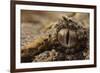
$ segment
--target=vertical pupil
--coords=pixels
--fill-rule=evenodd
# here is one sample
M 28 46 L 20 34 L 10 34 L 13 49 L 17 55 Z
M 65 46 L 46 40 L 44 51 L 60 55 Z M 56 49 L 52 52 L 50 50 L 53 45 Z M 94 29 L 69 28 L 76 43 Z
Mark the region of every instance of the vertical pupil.
M 69 40 L 69 29 L 66 35 L 66 42 L 68 45 Z

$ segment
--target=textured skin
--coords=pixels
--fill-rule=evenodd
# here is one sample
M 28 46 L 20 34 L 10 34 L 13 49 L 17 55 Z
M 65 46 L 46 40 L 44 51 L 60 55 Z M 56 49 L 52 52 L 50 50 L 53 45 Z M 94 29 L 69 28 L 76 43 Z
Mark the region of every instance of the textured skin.
M 62 19 L 57 22 L 58 23 L 52 25 L 47 28 L 46 32 L 43 32 L 43 34 L 39 36 L 31 43 L 28 44 L 30 45 L 26 45 L 26 47 L 21 49 L 21 62 L 25 62 L 40 61 L 47 61 L 62 60 L 69 60 L 80 59 L 84 59 L 83 52 L 81 52 L 85 50 L 83 49 L 89 48 L 88 42 L 89 38 L 88 40 L 89 35 L 88 30 L 89 29 L 85 28 L 78 23 L 74 21 L 73 20 L 66 17 L 62 17 Z M 39 56 L 43 54 L 41 54 L 42 52 L 46 53 L 43 51 L 51 50 L 51 53 L 53 48 L 54 50 L 53 55 L 55 51 L 56 54 L 57 52 L 56 56 L 54 56 L 55 59 L 51 59 L 54 58 L 50 56 L 47 57 L 49 58 L 45 58 L 39 59 Z M 79 52 L 78 56 L 79 55 L 80 55 L 78 59 L 77 54 L 74 53 L 76 53 Z M 60 53 L 62 52 L 65 54 Z M 50 55 L 50 52 L 49 53 Z M 65 57 L 62 57 L 63 56 Z

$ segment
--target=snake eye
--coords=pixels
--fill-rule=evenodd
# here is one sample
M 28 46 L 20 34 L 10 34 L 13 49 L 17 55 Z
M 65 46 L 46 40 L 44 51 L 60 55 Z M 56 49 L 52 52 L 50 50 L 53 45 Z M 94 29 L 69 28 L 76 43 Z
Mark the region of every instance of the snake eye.
M 70 48 L 76 46 L 77 42 L 77 37 L 76 32 L 68 29 L 61 29 L 58 33 L 58 40 L 62 46 L 67 47 L 65 48 Z

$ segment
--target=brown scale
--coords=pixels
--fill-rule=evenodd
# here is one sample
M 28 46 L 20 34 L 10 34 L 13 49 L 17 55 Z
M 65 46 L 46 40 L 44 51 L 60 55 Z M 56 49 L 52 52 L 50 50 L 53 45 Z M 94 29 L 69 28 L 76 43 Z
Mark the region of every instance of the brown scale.
M 47 32 L 43 34 L 45 35 L 41 35 L 34 40 L 33 41 L 31 44 L 30 42 L 28 46 L 27 44 L 24 48 L 21 49 L 21 62 L 31 62 L 36 60 L 34 59 L 39 60 L 38 57 L 39 55 L 40 57 L 40 54 L 46 51 L 50 51 L 50 50 L 54 49 L 57 54 L 55 57 L 55 59 L 51 59 L 51 58 L 49 55 L 47 61 L 58 60 L 72 60 L 77 58 L 72 57 L 74 56 L 73 53 L 82 52 L 82 50 L 83 50 L 89 47 L 87 44 L 88 44 L 88 37 L 89 37 L 88 33 L 88 29 L 81 26 L 76 22 L 71 19 L 65 17 L 61 17 L 64 18 L 56 24 L 49 26 L 52 28 L 47 29 Z M 63 58 L 60 54 L 57 53 L 61 53 L 61 52 L 65 53 L 63 54 Z M 83 59 L 83 57 L 77 59 L 82 59 L 81 58 Z M 80 56 L 83 54 L 79 54 Z M 47 60 L 42 60 L 45 61 Z M 71 56 L 69 56 L 70 54 Z M 60 56 L 62 57 L 59 57 Z

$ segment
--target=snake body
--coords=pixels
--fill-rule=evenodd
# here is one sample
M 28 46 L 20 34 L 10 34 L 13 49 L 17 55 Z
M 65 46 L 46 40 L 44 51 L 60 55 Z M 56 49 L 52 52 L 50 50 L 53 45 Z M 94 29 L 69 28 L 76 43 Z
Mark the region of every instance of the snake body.
M 61 17 L 63 18 L 57 22 L 57 23 L 50 26 L 45 33 L 41 35 L 34 40 L 33 41 L 32 43 L 28 43 L 30 44 L 25 46 L 27 47 L 21 49 L 21 62 L 31 62 L 35 60 L 35 59 L 37 60 L 36 56 L 37 57 L 39 57 L 38 54 L 39 54 L 43 55 L 41 53 L 47 50 L 49 50 L 49 52 L 52 48 L 53 49 L 57 51 L 62 51 L 66 53 L 67 55 L 71 53 L 70 57 L 73 53 L 77 53 L 78 51 L 82 51 L 84 49 L 89 48 L 88 42 L 89 38 L 88 40 L 89 34 L 89 30 L 86 28 L 85 28 L 79 24 L 80 23 L 74 21 L 71 19 L 65 17 Z M 50 62 L 52 60 L 58 60 L 58 57 L 61 55 L 57 54 L 59 55 L 56 55 L 55 59 L 49 58 Z M 64 58 L 69 59 L 73 58 L 71 56 L 71 58 L 66 56 Z M 74 56 L 73 57 L 74 59 Z

